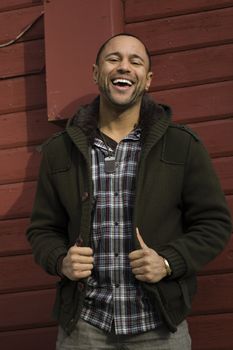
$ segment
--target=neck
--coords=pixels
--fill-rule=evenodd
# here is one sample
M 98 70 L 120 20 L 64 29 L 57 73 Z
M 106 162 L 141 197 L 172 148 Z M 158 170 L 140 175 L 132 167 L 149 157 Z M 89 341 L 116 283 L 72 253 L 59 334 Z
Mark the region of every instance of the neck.
M 125 110 L 123 109 L 117 109 L 114 107 L 107 105 L 101 98 L 100 102 L 99 117 L 99 129 L 105 134 L 110 137 L 117 142 L 119 142 L 132 131 L 139 122 L 140 108 L 141 102 Z

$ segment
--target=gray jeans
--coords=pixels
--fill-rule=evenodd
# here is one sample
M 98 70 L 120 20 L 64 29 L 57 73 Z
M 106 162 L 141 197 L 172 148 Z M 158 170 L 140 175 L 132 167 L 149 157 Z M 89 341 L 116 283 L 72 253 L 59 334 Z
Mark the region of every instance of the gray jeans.
M 179 325 L 176 333 L 170 333 L 165 327 L 161 327 L 153 331 L 131 336 L 123 335 L 116 335 L 112 333 L 106 333 L 82 320 L 79 321 L 74 331 L 68 337 L 61 327 L 59 327 L 56 348 L 56 350 L 156 350 L 191 350 L 191 340 L 188 329 L 187 323 L 185 320 Z

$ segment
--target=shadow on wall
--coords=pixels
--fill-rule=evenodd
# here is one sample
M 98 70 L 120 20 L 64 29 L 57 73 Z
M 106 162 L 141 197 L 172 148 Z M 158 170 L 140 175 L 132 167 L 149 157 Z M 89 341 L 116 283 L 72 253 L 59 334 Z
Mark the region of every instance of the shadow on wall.
M 51 313 L 54 300 L 54 288 L 57 278 L 48 275 L 34 262 L 30 247 L 25 236 L 25 231 L 28 226 L 34 198 L 41 155 L 36 148 L 54 133 L 63 130 L 64 122 L 53 123 L 48 122 L 46 104 L 45 70 L 40 67 L 44 65 L 44 48 L 41 47 L 42 53 L 37 52 L 43 58 L 39 68 L 32 68 L 32 52 L 29 45 L 24 45 L 24 68 L 27 75 L 14 79 L 18 85 L 12 95 L 12 104 L 16 112 L 11 114 L 12 131 L 14 134 L 10 148 L 6 150 L 7 154 L 7 161 L 4 166 L 5 182 L 1 189 L 2 197 L 0 207 L 0 230 L 1 234 L 0 263 L 4 264 L 4 270 L 1 276 L 1 294 L 0 301 L 1 315 L 5 316 L 0 318 L 0 339 L 1 347 L 5 350 L 11 350 L 20 344 L 24 350 L 38 349 L 50 350 L 55 349 L 55 342 L 57 330 L 55 322 L 51 319 Z M 68 108 L 74 109 L 84 103 L 89 102 L 93 95 L 83 97 L 73 102 L 63 110 L 67 113 Z

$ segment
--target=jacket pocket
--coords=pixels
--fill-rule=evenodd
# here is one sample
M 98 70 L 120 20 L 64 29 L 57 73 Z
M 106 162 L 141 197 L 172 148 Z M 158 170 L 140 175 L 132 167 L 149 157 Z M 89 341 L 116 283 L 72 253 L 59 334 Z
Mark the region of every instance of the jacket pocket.
M 196 293 L 197 289 L 196 276 L 192 276 L 187 278 L 178 280 L 163 280 L 158 283 L 158 291 L 166 309 L 170 312 L 174 314 L 178 315 L 182 318 L 186 317 L 191 311 L 193 297 Z

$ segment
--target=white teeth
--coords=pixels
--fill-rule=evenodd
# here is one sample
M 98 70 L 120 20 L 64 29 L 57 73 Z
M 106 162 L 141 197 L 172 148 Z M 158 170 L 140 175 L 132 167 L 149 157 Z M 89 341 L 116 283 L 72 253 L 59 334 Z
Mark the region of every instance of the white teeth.
M 113 84 L 119 84 L 117 83 L 128 84 L 130 86 L 132 86 L 132 82 L 126 79 L 115 79 L 114 81 L 113 79 Z

